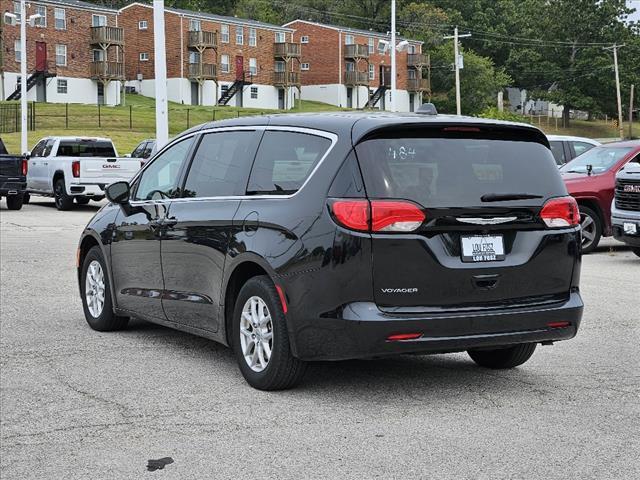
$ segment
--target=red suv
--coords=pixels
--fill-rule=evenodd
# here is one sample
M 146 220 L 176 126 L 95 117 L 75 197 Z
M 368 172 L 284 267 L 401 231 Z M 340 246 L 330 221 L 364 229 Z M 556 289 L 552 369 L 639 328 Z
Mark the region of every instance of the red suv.
M 611 215 L 611 205 L 614 197 L 615 181 L 616 173 L 627 163 L 633 159 L 640 157 L 640 142 L 634 141 L 612 143 L 596 147 L 590 150 L 564 165 L 560 170 L 568 191 L 578 202 L 581 216 L 582 236 L 582 247 L 583 253 L 589 253 L 597 247 L 601 236 L 612 236 Z

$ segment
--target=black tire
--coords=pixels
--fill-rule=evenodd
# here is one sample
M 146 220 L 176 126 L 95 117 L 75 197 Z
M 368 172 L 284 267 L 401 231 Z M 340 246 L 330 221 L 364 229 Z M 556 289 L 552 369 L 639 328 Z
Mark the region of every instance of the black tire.
M 536 343 L 530 343 L 526 344 L 521 344 L 506 348 L 491 350 L 471 350 L 467 352 L 474 362 L 480 366 L 493 369 L 508 369 L 516 367 L 526 362 L 533 354 L 536 348 Z
M 242 288 L 236 300 L 232 322 L 232 344 L 240 370 L 246 381 L 254 388 L 267 391 L 290 389 L 300 382 L 306 370 L 306 363 L 294 357 L 291 352 L 285 316 L 275 286 L 268 276 L 258 276 L 250 279 Z M 271 329 L 272 340 L 271 355 L 265 368 L 259 372 L 254 371 L 247 362 L 242 351 L 240 337 L 240 325 L 244 304 L 252 297 L 259 297 L 266 305 L 271 316 Z
M 82 196 L 77 196 L 79 197 L 75 197 L 75 200 L 78 205 L 86 205 L 90 202 L 90 198 Z
M 82 265 L 80 286 L 81 296 L 86 321 L 93 330 L 104 332 L 124 329 L 129 321 L 128 317 L 121 317 L 114 314 L 109 279 L 105 262 L 100 247 L 95 246 L 89 250 L 85 257 Z M 104 277 L 104 304 L 101 313 L 96 317 L 91 313 L 87 304 L 86 291 L 86 279 L 89 266 L 96 260 L 101 266 Z
M 21 195 L 10 195 L 6 197 L 7 208 L 10 210 L 21 210 L 23 205 L 23 196 Z
M 640 247 L 634 247 L 636 248 L 632 248 L 632 252 L 639 257 L 640 257 Z
M 59 210 L 64 211 L 70 210 L 73 206 L 73 197 L 67 195 L 65 185 L 64 178 L 58 178 L 54 184 L 54 196 L 56 208 Z
M 30 200 L 30 194 L 28 193 L 24 193 L 23 196 L 23 203 L 24 205 L 29 204 Z
M 582 238 L 582 253 L 587 254 L 593 252 L 597 247 L 601 238 L 603 229 L 602 222 L 599 215 L 592 209 L 583 205 L 579 205 L 581 224 L 583 228 L 588 229 L 589 233 L 592 238 L 587 238 L 583 229 Z M 594 223 L 590 223 L 591 220 Z

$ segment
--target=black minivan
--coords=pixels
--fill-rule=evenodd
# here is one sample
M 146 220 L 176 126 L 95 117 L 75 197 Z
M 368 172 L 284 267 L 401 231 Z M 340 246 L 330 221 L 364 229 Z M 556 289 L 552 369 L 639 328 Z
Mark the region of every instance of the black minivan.
M 528 361 L 537 345 L 575 337 L 584 310 L 579 290 L 581 244 L 578 207 L 563 185 L 544 133 L 529 125 L 433 114 L 339 113 L 244 118 L 206 124 L 187 131 L 164 148 L 128 183 L 115 183 L 106 188 L 110 203 L 98 212 L 83 232 L 78 249 L 78 277 L 86 319 L 91 327 L 100 331 L 123 329 L 132 316 L 212 339 L 233 347 L 243 376 L 255 388 L 267 390 L 290 388 L 302 378 L 307 361 L 364 358 L 411 353 L 467 352 L 476 363 L 487 368 L 511 368 Z

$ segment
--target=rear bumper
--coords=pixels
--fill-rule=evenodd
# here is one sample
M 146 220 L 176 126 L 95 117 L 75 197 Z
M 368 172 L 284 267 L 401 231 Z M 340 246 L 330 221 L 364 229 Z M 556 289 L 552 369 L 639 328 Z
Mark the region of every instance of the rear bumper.
M 614 238 L 627 244 L 634 247 L 640 247 L 640 212 L 615 209 L 615 201 L 612 207 L 612 226 Z M 624 229 L 624 223 L 636 223 L 638 234 L 634 235 L 625 234 Z
M 73 196 L 75 195 L 93 197 L 104 197 L 106 184 L 100 183 L 101 184 L 79 183 L 71 183 L 66 186 L 67 194 Z
M 574 337 L 579 327 L 583 311 L 583 303 L 579 293 L 575 290 L 566 301 L 549 305 L 496 310 L 465 312 L 452 312 L 424 315 L 399 315 L 382 312 L 375 304 L 366 302 L 348 304 L 338 318 L 320 318 L 290 323 L 291 338 L 294 355 L 304 360 L 339 360 L 413 353 L 440 353 L 460 351 L 477 348 L 499 347 L 522 343 L 533 343 L 566 340 Z M 420 333 L 421 337 L 415 340 L 387 341 L 388 336 L 404 333 Z M 556 328 L 547 325 L 555 322 L 570 322 L 566 327 Z
M 26 181 L 24 177 L 20 178 L 9 178 L 5 177 L 4 179 L 0 179 L 0 195 L 2 196 L 22 194 L 26 191 Z

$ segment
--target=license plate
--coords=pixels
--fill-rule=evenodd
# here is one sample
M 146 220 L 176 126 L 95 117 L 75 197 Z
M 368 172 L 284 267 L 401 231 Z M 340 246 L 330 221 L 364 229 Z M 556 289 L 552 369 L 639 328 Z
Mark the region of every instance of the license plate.
M 636 224 L 634 223 L 630 223 L 624 222 L 623 226 L 625 234 L 634 235 L 638 234 L 638 228 Z
M 498 235 L 492 236 L 486 235 L 481 236 L 461 236 L 462 256 L 462 262 L 481 262 L 500 261 L 505 259 L 503 235 Z

